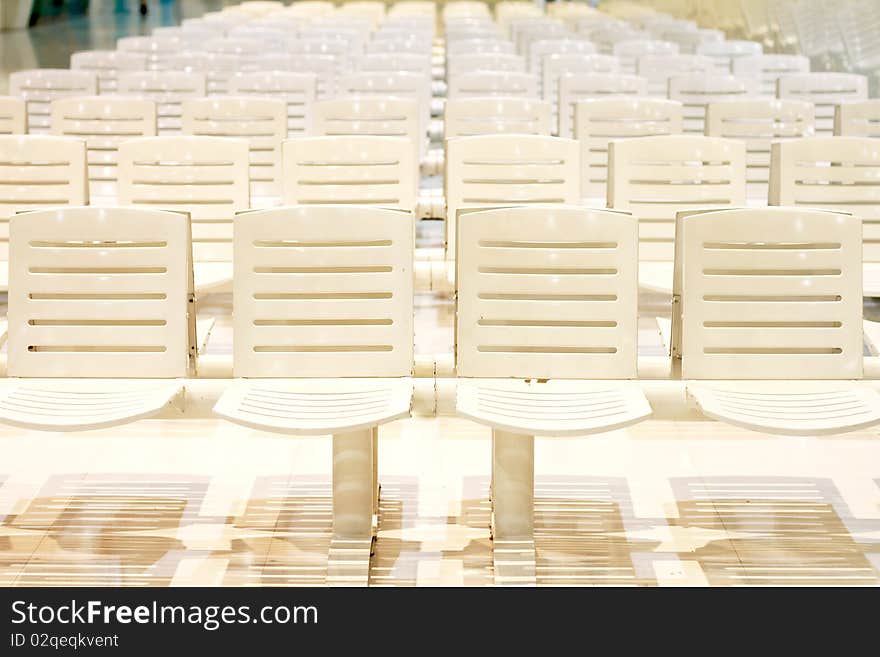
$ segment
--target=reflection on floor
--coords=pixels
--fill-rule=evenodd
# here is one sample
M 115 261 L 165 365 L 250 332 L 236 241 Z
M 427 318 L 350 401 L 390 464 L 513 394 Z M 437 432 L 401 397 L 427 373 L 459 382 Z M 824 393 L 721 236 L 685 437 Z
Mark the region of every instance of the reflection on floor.
M 872 432 L 822 439 L 784 439 L 765 437 L 711 423 L 671 423 L 651 421 L 630 430 L 587 439 L 539 439 L 536 450 L 538 580 L 540 585 L 665 585 L 880 584 L 880 442 Z M 143 421 L 122 429 L 66 435 L 4 430 L 0 436 L 0 459 L 6 471 L 0 477 L 0 585 L 217 585 L 304 586 L 324 584 L 330 527 L 329 438 L 280 438 L 215 422 Z M 449 585 L 482 586 L 492 582 L 488 487 L 489 432 L 465 420 L 413 418 L 388 425 L 381 441 L 382 496 L 379 538 L 370 576 L 373 586 Z

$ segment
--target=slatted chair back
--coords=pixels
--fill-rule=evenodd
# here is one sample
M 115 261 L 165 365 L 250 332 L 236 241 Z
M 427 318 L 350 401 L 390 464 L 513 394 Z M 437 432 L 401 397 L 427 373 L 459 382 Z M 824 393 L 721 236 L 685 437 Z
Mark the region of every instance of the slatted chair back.
M 854 379 L 862 377 L 862 301 L 861 222 L 857 216 L 800 208 L 760 208 L 697 213 L 680 218 L 677 248 L 676 293 L 680 296 L 682 377 L 689 379 Z
M 327 204 L 373 205 L 414 212 L 418 186 L 418 166 L 411 140 L 405 138 L 364 135 L 347 135 L 300 138 L 285 141 L 283 145 L 284 178 L 283 203 L 304 205 Z
M 281 144 L 287 135 L 287 104 L 279 99 L 243 97 L 226 97 L 188 100 L 183 103 L 183 131 L 185 135 L 241 138 L 247 140 L 249 147 L 250 198 L 279 198 L 281 193 Z
M 857 102 L 847 102 L 837 105 L 835 110 L 834 135 L 841 136 L 880 137 L 880 98 Z
M 637 355 L 637 222 L 633 216 L 624 213 L 571 206 L 537 205 L 525 207 L 508 207 L 465 213 L 460 218 L 457 260 L 456 367 L 459 377 L 570 379 L 635 379 Z
M 189 221 L 185 214 L 129 208 L 68 207 L 35 211 L 18 215 L 11 220 L 10 239 L 8 373 L 10 377 L 51 378 L 180 378 L 192 371 L 195 354 L 195 321 Z M 84 392 L 83 405 L 92 400 Z
M 503 133 L 550 135 L 552 131 L 552 116 L 550 103 L 538 100 L 513 98 L 461 98 L 447 101 L 445 107 L 444 127 L 446 139 L 466 136 Z
M 605 98 L 579 101 L 575 108 L 574 137 L 580 143 L 582 174 L 581 191 L 584 198 L 597 199 L 604 204 L 607 191 L 608 165 L 608 146 L 611 140 L 650 136 L 682 134 L 682 105 L 676 101 L 654 98 Z
M 812 103 L 797 101 L 784 101 L 760 98 L 746 100 L 711 103 L 707 106 L 705 132 L 709 136 L 744 140 L 746 147 L 747 194 L 748 198 L 766 202 L 768 195 L 771 144 L 778 141 L 812 136 L 814 131 L 814 112 Z
M 158 133 L 160 136 L 179 135 L 182 130 L 182 104 L 185 100 L 205 97 L 207 92 L 206 74 L 197 72 L 146 71 L 123 73 L 118 78 L 117 95 L 132 96 L 156 102 L 157 108 Z
M 17 212 L 71 205 L 86 205 L 89 201 L 86 152 L 86 141 L 77 138 L 36 135 L 0 135 L 0 261 L 7 261 L 9 253 L 9 220 Z
M 820 208 L 832 211 L 852 213 L 863 221 L 863 260 L 871 262 L 880 262 L 880 176 L 880 140 L 861 137 L 820 137 L 816 136 L 775 143 L 771 146 L 770 205 Z
M 189 213 L 192 222 L 193 254 L 195 262 L 232 262 L 232 220 L 235 212 L 248 209 L 250 205 L 248 164 L 249 148 L 246 139 L 199 136 L 161 136 L 127 140 L 119 145 L 118 183 L 120 204 L 153 209 L 177 210 Z
M 312 107 L 316 99 L 317 89 L 317 76 L 312 73 L 273 70 L 255 72 L 234 76 L 230 81 L 230 95 L 262 97 L 282 100 L 286 104 L 287 116 L 287 137 L 309 134 L 311 128 L 311 117 Z
M 743 141 L 691 135 L 672 135 L 634 138 L 609 142 L 607 202 L 609 207 L 630 212 L 640 220 L 640 261 L 672 261 L 674 253 L 675 221 L 676 212 L 706 208 L 743 206 L 746 200 L 745 145 Z
M 642 97 L 647 95 L 647 79 L 638 76 L 614 74 L 588 73 L 562 76 L 559 81 L 558 135 L 562 137 L 571 137 L 574 133 L 574 115 L 576 102 L 580 100 L 614 97 Z
M 446 203 L 446 250 L 448 259 L 454 258 L 457 218 L 460 211 L 479 208 L 542 203 L 564 203 L 575 204 L 580 202 L 580 159 L 579 146 L 575 140 L 539 135 L 511 135 L 500 134 L 456 138 L 446 141 L 445 174 L 444 179 Z
M 815 105 L 816 127 L 816 134 L 822 136 L 833 135 L 835 107 L 840 103 L 865 101 L 868 97 L 868 85 L 866 76 L 846 73 L 803 73 L 782 76 L 778 79 L 777 97 L 786 100 L 798 100 L 811 102 Z
M 234 342 L 234 373 L 236 377 L 298 378 L 303 377 L 404 377 L 413 374 L 413 263 L 414 225 L 411 213 L 372 207 L 341 205 L 301 205 L 241 213 L 235 219 Z
M 146 54 L 133 52 L 104 50 L 92 50 L 73 53 L 70 58 L 70 69 L 75 70 L 86 70 L 95 72 L 98 79 L 98 92 L 102 94 L 115 92 L 117 88 L 117 81 L 119 73 L 123 71 L 141 71 L 146 70 L 147 58 Z
M 157 136 L 156 105 L 153 101 L 109 96 L 91 97 L 65 98 L 53 101 L 51 111 L 51 130 L 54 135 L 73 137 L 86 140 L 90 197 L 115 199 L 117 191 L 118 148 L 120 143 L 131 138 Z
M 75 96 L 94 96 L 98 94 L 98 79 L 95 71 L 59 69 L 36 69 L 13 72 L 9 77 L 9 85 L 10 95 L 22 98 L 26 102 L 28 134 L 49 134 L 51 117 L 51 101 L 61 98 Z

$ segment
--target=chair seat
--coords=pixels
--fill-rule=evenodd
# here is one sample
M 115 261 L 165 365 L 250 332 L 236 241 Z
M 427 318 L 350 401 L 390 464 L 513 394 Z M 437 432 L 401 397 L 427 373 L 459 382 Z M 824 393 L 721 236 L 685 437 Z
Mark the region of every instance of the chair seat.
M 651 415 L 652 409 L 640 388 L 632 382 L 624 381 L 542 380 L 502 379 L 460 379 L 457 385 L 456 407 L 458 414 L 500 430 L 529 435 L 583 435 L 609 431 L 636 423 Z
M 410 416 L 413 389 L 412 379 L 240 379 L 224 392 L 213 409 L 216 414 L 232 422 L 253 428 L 273 432 L 306 435 L 322 435 L 368 429 L 383 423 Z
M 880 423 L 880 394 L 867 385 L 844 381 L 716 381 L 712 382 L 689 382 L 686 389 L 706 416 L 731 424 L 760 432 L 799 436 L 835 434 L 856 430 Z
M 123 424 L 155 415 L 181 393 L 184 387 L 183 380 L 81 379 L 28 379 L 10 378 L 0 383 L 0 422 L 30 429 L 49 431 L 77 431 L 104 428 Z
M 233 266 L 232 262 L 197 262 L 193 264 L 194 278 L 194 285 L 196 293 L 205 293 L 215 291 L 222 288 L 230 286 L 233 280 Z

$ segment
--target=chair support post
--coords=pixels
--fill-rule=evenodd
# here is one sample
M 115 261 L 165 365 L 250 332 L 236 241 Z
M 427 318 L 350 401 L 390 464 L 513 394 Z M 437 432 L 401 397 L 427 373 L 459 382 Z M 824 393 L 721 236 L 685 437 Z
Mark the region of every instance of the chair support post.
M 378 427 L 369 429 L 335 434 L 333 438 L 333 533 L 329 553 L 327 583 L 332 586 L 368 586 L 370 558 L 377 528 L 378 494 L 376 463 L 376 448 L 378 440 Z
M 495 569 L 495 583 L 499 585 L 536 585 L 536 572 L 534 534 L 534 436 L 493 430 L 492 441 L 492 481 L 491 486 L 492 514 L 493 557 Z

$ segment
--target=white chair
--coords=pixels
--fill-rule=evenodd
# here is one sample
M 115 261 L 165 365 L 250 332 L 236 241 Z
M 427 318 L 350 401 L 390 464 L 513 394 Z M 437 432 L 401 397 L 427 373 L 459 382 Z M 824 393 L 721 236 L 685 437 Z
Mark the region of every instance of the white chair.
M 192 72 L 146 71 L 121 73 L 118 78 L 117 95 L 134 97 L 154 101 L 157 106 L 158 134 L 162 136 L 180 134 L 182 127 L 182 104 L 185 100 L 206 97 L 207 83 L 205 74 Z
M 50 125 L 50 105 L 53 100 L 70 96 L 95 96 L 98 92 L 97 74 L 91 71 L 60 69 L 36 69 L 13 72 L 9 77 L 10 95 L 24 99 L 27 109 L 28 132 L 32 134 L 48 134 Z
M 845 102 L 836 106 L 834 124 L 834 134 L 840 136 L 880 137 L 880 98 L 857 102 Z
M 218 137 L 234 137 L 246 139 L 249 145 L 249 169 L 251 206 L 258 207 L 276 204 L 281 194 L 281 144 L 287 135 L 287 107 L 285 102 L 279 99 L 244 97 L 227 97 L 187 100 L 182 104 L 183 135 Z
M 416 162 L 420 162 L 424 159 L 427 149 L 427 141 L 421 120 L 422 116 L 417 100 L 404 98 L 351 97 L 320 101 L 314 105 L 314 121 L 310 135 L 319 136 L 370 135 L 405 138 L 409 140 L 413 147 Z
M 370 24 L 374 27 L 382 22 L 386 12 L 386 3 L 381 0 L 351 0 L 343 4 L 336 10 L 336 15 L 349 17 L 364 18 L 369 20 Z
M 238 56 L 231 54 L 197 51 L 182 51 L 171 56 L 168 63 L 169 69 L 175 72 L 196 73 L 204 75 L 206 82 L 206 95 L 211 96 L 222 96 L 229 95 L 230 91 L 231 80 L 237 75 L 246 71 L 251 72 L 260 66 L 255 63 L 246 65 L 241 62 Z
M 669 98 L 683 103 L 684 133 L 705 134 L 705 114 L 707 105 L 714 102 L 745 99 L 756 95 L 756 80 L 718 73 L 718 74 L 674 75 L 669 80 Z
M 341 76 L 338 81 L 337 92 L 338 97 L 369 96 L 378 96 L 384 98 L 394 97 L 414 99 L 418 102 L 419 110 L 423 128 L 427 131 L 431 113 L 431 80 L 422 75 L 413 73 L 378 72 L 374 71 L 370 72 L 362 71 Z
M 226 37 L 233 40 L 257 41 L 263 44 L 266 50 L 282 50 L 287 40 L 294 36 L 284 29 L 265 25 L 254 25 L 248 23 L 235 27 L 225 34 Z
M 430 54 L 400 53 L 373 53 L 359 56 L 354 63 L 355 69 L 361 71 L 380 71 L 413 73 L 423 75 L 430 80 L 432 65 Z
M 89 187 L 89 195 L 93 205 L 98 197 L 112 203 L 117 194 L 117 179 L 118 147 L 121 142 L 136 137 L 152 137 L 157 135 L 156 105 L 153 101 L 109 96 L 64 98 L 53 101 L 51 107 L 51 132 L 55 135 L 84 139 L 86 143 Z
M 868 99 L 868 89 L 867 78 L 861 75 L 842 73 L 804 73 L 782 76 L 778 79 L 777 98 L 812 102 L 815 106 L 816 135 L 831 135 L 833 131 L 835 106 L 841 103 L 862 101 Z
M 517 19 L 524 18 L 543 18 L 543 8 L 528 2 L 520 1 L 510 2 L 504 1 L 495 3 L 494 10 L 496 21 L 501 28 L 507 30 L 511 22 Z
M 342 40 L 330 41 L 315 39 L 299 39 L 287 43 L 284 54 L 291 56 L 294 61 L 308 56 L 312 59 L 302 66 L 308 65 L 310 71 L 314 66 L 314 58 L 318 56 L 333 58 L 334 65 L 331 90 L 335 90 L 335 81 L 342 75 L 348 73 L 352 70 L 351 56 L 347 42 Z M 305 70 L 300 67 L 292 70 Z M 321 90 L 319 86 L 319 94 Z
M 147 63 L 147 57 L 144 53 L 105 50 L 78 51 L 70 55 L 70 69 L 75 70 L 86 70 L 95 72 L 98 79 L 98 92 L 102 94 L 107 93 L 113 93 L 117 88 L 117 79 L 120 71 L 142 71 L 146 69 Z
M 194 25 L 190 23 L 186 26 L 160 26 L 153 29 L 150 36 L 164 39 L 173 38 L 177 39 L 181 42 L 184 49 L 188 49 L 197 48 L 209 40 L 223 37 L 226 33 L 225 29 L 221 30 L 216 25 L 212 26 L 205 23 Z
M 502 133 L 550 135 L 552 130 L 551 103 L 532 99 L 496 97 L 477 97 L 453 99 L 448 100 L 445 106 L 444 126 L 446 139 L 467 136 Z
M 332 13 L 335 8 L 335 3 L 329 0 L 300 0 L 285 7 L 282 11 L 285 16 L 310 19 Z
M 760 208 L 698 213 L 682 217 L 678 222 L 675 285 L 679 311 L 674 317 L 673 336 L 688 394 L 706 416 L 758 432 L 791 435 L 837 434 L 880 423 L 880 394 L 859 382 L 863 369 L 861 259 L 861 222 L 858 216 L 799 208 Z
M 0 135 L 23 134 L 27 132 L 27 113 L 25 99 L 11 96 L 0 96 Z
M 222 55 L 231 55 L 237 58 L 240 66 L 253 66 L 268 49 L 273 50 L 271 44 L 267 44 L 260 40 L 254 39 L 225 37 L 208 41 L 200 48 L 206 53 Z
M 445 170 L 444 178 L 446 202 L 446 258 L 454 259 L 457 219 L 460 211 L 509 205 L 520 205 L 540 203 L 562 203 L 577 204 L 580 200 L 580 156 L 578 143 L 574 140 L 540 135 L 513 135 L 500 134 L 455 138 L 446 141 Z
M 277 99 L 285 102 L 287 110 L 287 137 L 309 134 L 311 127 L 311 114 L 317 91 L 317 78 L 316 74 L 274 70 L 253 72 L 234 76 L 230 79 L 229 86 L 230 96 L 251 96 Z
M 558 136 L 569 138 L 573 135 L 574 111 L 576 102 L 584 99 L 615 97 L 638 97 L 647 95 L 647 79 L 638 76 L 603 73 L 567 74 L 559 78 Z
M 560 80 L 562 76 L 573 74 L 598 73 L 617 73 L 619 69 L 619 63 L 616 57 L 601 54 L 587 55 L 564 53 L 555 53 L 544 56 L 542 70 L 542 99 L 551 102 L 554 130 L 555 134 L 558 130 L 559 121 L 558 117 Z
M 391 54 L 400 53 L 424 55 L 431 56 L 433 48 L 432 44 L 433 38 L 430 34 L 421 35 L 407 31 L 405 32 L 375 36 L 365 44 L 365 54 Z
M 366 45 L 367 35 L 356 29 L 328 26 L 320 27 L 313 24 L 294 41 L 288 41 L 287 49 L 296 52 L 304 52 L 334 54 L 338 59 L 341 67 L 340 72 L 350 71 L 356 57 L 363 53 Z
M 479 0 L 455 0 L 445 3 L 441 11 L 441 17 L 444 23 L 448 23 L 452 20 L 472 17 L 490 19 L 489 10 L 487 4 Z
M 449 99 L 496 96 L 518 98 L 529 98 L 536 99 L 540 98 L 538 76 L 530 73 L 506 71 L 474 71 L 460 73 L 450 79 L 447 94 Z
M 415 210 L 418 187 L 418 166 L 411 140 L 405 138 L 365 135 L 348 135 L 299 138 L 284 141 L 282 149 L 284 168 L 283 201 L 285 205 L 340 204 L 369 205 L 406 210 L 411 213 Z
M 737 58 L 762 54 L 763 50 L 761 44 L 752 41 L 727 40 L 704 42 L 698 45 L 695 50 L 696 54 L 712 57 L 716 65 L 716 72 L 722 75 L 728 75 L 732 73 L 732 61 Z
M 336 83 L 338 75 L 338 65 L 335 56 L 329 55 L 301 53 L 292 55 L 285 54 L 266 56 L 261 60 L 260 65 L 264 70 L 282 70 L 301 73 L 310 73 L 315 75 L 317 80 L 316 97 L 322 99 L 332 97 L 336 92 Z
M 505 54 L 516 54 L 513 42 L 501 39 L 487 39 L 473 38 L 456 41 L 447 41 L 447 57 L 454 56 L 460 54 L 486 54 L 490 53 Z
M 10 228 L 10 278 L 7 377 L 0 388 L 0 423 L 46 431 L 73 431 L 115 426 L 154 415 L 183 394 L 183 378 L 195 372 L 195 323 L 188 219 L 184 214 L 126 208 L 79 207 L 28 212 L 13 217 Z
M 333 535 L 330 545 L 328 584 L 368 584 L 369 560 L 378 510 L 378 425 L 410 415 L 413 361 L 413 219 L 409 213 L 386 209 L 344 205 L 286 207 L 239 214 L 235 222 L 234 374 L 237 379 L 216 404 L 214 413 L 236 424 L 274 433 L 333 436 Z
M 8 259 L 9 219 L 18 212 L 69 205 L 84 205 L 89 203 L 85 140 L 80 139 L 40 135 L 8 135 L 0 137 L 0 228 L 0 291 L 8 290 Z
M 696 51 L 700 44 L 711 42 L 716 42 L 724 40 L 724 33 L 720 30 L 708 28 L 698 28 L 698 29 L 675 27 L 669 27 L 661 32 L 658 36 L 663 40 L 675 43 L 679 46 L 680 53 L 685 54 L 696 54 Z
M 553 19 L 518 19 L 511 24 L 511 39 L 514 43 L 517 51 L 527 57 L 532 43 L 537 41 L 554 39 L 561 40 L 571 36 L 565 25 Z
M 659 54 L 657 55 L 645 55 L 639 58 L 636 65 L 637 74 L 647 80 L 649 95 L 663 98 L 668 96 L 668 87 L 670 78 L 677 75 L 710 75 L 714 69 L 713 59 L 703 55 L 689 54 L 679 54 L 665 55 Z
M 446 58 L 447 74 L 447 80 L 452 80 L 459 74 L 476 71 L 494 71 L 525 72 L 526 66 L 525 58 L 515 54 L 507 53 L 471 53 L 451 54 Z
M 179 38 L 173 37 L 128 36 L 117 40 L 116 45 L 119 51 L 138 53 L 146 57 L 146 70 L 166 70 L 169 59 L 176 53 L 185 49 L 185 42 Z
M 492 427 L 492 533 L 496 584 L 535 584 L 534 509 L 534 436 L 576 436 L 605 432 L 638 423 L 651 415 L 651 408 L 640 388 L 628 379 L 637 378 L 637 221 L 627 214 L 578 207 L 537 205 L 470 212 L 460 217 L 456 283 L 456 324 L 457 414 Z
M 783 140 L 812 136 L 814 132 L 814 109 L 811 103 L 799 101 L 787 101 L 761 98 L 746 100 L 711 102 L 706 109 L 705 134 L 709 136 L 743 140 L 746 145 L 746 172 L 747 198 L 763 203 L 767 202 L 770 168 L 770 157 L 771 143 Z
M 787 54 L 761 54 L 739 57 L 735 58 L 732 62 L 732 71 L 735 76 L 754 79 L 758 81 L 758 91 L 763 95 L 775 96 L 778 78 L 785 75 L 810 72 L 810 59 L 801 55 Z
M 586 31 L 581 30 L 580 33 L 588 39 L 597 45 L 600 54 L 613 54 L 613 45 L 624 40 L 643 39 L 651 38 L 648 34 L 637 29 L 629 25 L 623 26 L 602 22 L 593 24 L 592 28 Z
M 671 290 L 671 265 L 674 253 L 674 235 L 676 212 L 708 208 L 744 206 L 746 200 L 745 145 L 742 141 L 691 135 L 640 137 L 609 142 L 607 202 L 609 207 L 632 213 L 640 221 L 640 282 L 643 287 L 668 294 Z M 643 266 L 649 262 L 660 262 L 660 266 Z
M 673 135 L 682 133 L 682 105 L 676 101 L 653 98 L 603 98 L 578 101 L 575 106 L 574 137 L 580 143 L 582 172 L 581 193 L 589 205 L 604 206 L 606 202 L 608 167 L 608 145 L 610 140 L 659 135 Z
M 261 16 L 284 9 L 285 5 L 279 0 L 246 0 L 246 1 L 228 8 L 224 8 L 224 11 L 228 9 L 236 12 L 241 11 L 253 16 Z
M 161 137 L 131 139 L 120 144 L 118 158 L 119 204 L 156 209 L 178 210 L 189 213 L 191 219 L 196 292 L 206 292 L 224 288 L 232 282 L 232 221 L 236 212 L 248 209 L 250 205 L 248 164 L 249 150 L 246 139 L 198 136 L 159 136 Z
M 589 55 L 597 53 L 597 48 L 592 42 L 578 38 L 553 38 L 534 41 L 530 44 L 528 54 L 528 71 L 541 76 L 544 57 L 551 54 L 576 54 Z
M 617 57 L 620 62 L 620 70 L 626 74 L 637 74 L 637 63 L 640 58 L 647 55 L 677 55 L 679 51 L 678 45 L 672 42 L 644 39 L 631 39 L 615 43 L 613 47 L 613 55 Z
M 870 138 L 817 136 L 772 144 L 769 204 L 774 205 L 821 208 L 836 212 L 850 212 L 861 219 L 863 233 L 864 287 L 866 296 L 880 296 L 880 191 L 876 185 L 880 172 L 880 141 Z

